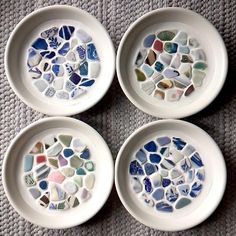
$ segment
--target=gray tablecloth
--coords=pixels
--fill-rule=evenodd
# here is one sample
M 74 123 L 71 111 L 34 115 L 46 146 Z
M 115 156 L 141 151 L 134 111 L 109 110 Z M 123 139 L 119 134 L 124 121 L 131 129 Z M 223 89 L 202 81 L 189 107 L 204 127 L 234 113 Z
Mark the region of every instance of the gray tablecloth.
M 143 235 L 236 235 L 236 189 L 235 185 L 236 175 L 236 144 L 235 140 L 236 134 L 236 79 L 234 74 L 236 66 L 236 0 L 208 0 L 161 0 L 157 1 L 147 0 L 131 0 L 127 1 L 117 0 L 91 0 L 69 0 L 0 0 L 0 9 L 0 104 L 1 108 L 0 119 L 0 140 L 1 164 L 8 144 L 20 130 L 31 123 L 46 116 L 28 107 L 18 99 L 9 86 L 4 71 L 4 52 L 7 39 L 17 23 L 25 16 L 34 10 L 45 6 L 57 4 L 66 4 L 75 6 L 87 11 L 96 17 L 105 27 L 108 31 L 116 48 L 117 48 L 122 36 L 131 23 L 146 12 L 166 6 L 177 6 L 191 9 L 201 14 L 214 24 L 221 34 L 226 44 L 228 50 L 230 66 L 226 84 L 217 99 L 206 109 L 198 114 L 186 119 L 204 129 L 213 137 L 220 147 L 224 155 L 228 171 L 228 180 L 226 192 L 220 205 L 213 215 L 202 224 L 192 229 L 177 233 L 168 233 L 151 229 L 141 224 L 129 215 L 121 203 L 114 188 L 106 204 L 98 214 L 83 225 L 64 230 L 53 230 L 42 228 L 27 222 L 16 213 L 9 203 L 5 196 L 2 185 L 0 185 L 0 235 L 86 235 Z M 130 103 L 121 90 L 116 77 L 115 77 L 112 86 L 104 98 L 94 107 L 88 111 L 74 117 L 84 121 L 96 129 L 104 138 L 107 142 L 115 159 L 121 145 L 128 136 L 139 127 L 156 119 L 140 111 Z

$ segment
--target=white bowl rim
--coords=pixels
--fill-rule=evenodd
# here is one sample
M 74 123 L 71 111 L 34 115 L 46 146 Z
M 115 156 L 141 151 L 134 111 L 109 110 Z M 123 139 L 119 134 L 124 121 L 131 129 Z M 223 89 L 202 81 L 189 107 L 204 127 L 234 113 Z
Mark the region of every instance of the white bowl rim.
M 228 56 L 226 47 L 221 35 L 219 33 L 213 24 L 204 17 L 197 13 L 191 10 L 179 7 L 165 7 L 159 9 L 153 10 L 145 14 L 140 17 L 129 26 L 122 38 L 117 51 L 116 64 L 116 68 L 118 80 L 121 87 L 124 93 L 129 100 L 138 108 L 144 112 L 150 115 L 157 117 L 174 119 L 187 117 L 197 113 L 204 109 L 217 97 L 221 90 L 225 82 L 227 76 L 228 70 Z M 223 58 L 225 62 L 225 66 L 223 75 L 221 79 L 221 84 L 216 88 L 215 92 L 210 99 L 205 99 L 205 103 L 203 103 L 199 106 L 194 109 L 189 109 L 182 113 L 178 115 L 163 115 L 159 113 L 155 112 L 155 109 L 151 110 L 148 109 L 144 106 L 139 103 L 130 95 L 129 90 L 125 86 L 123 82 L 124 78 L 123 79 L 121 75 L 120 64 L 122 50 L 126 40 L 130 32 L 142 21 L 146 18 L 150 17 L 151 15 L 155 15 L 162 12 L 169 12 L 167 11 L 188 12 L 188 14 L 197 16 L 202 18 L 208 26 L 211 26 L 213 30 L 217 33 L 218 39 L 221 43 L 222 48 L 224 53 Z
M 56 115 L 59 116 L 68 116 L 78 114 L 83 112 L 89 109 L 98 103 L 105 95 L 109 89 L 112 83 L 115 74 L 115 59 L 116 61 L 115 54 L 115 49 L 112 41 L 106 29 L 96 18 L 96 17 L 85 11 L 79 8 L 73 6 L 63 5 L 51 5 L 53 6 L 48 6 L 35 10 L 29 14 L 25 16 L 22 20 L 20 20 L 11 33 L 6 45 L 5 49 L 4 58 L 5 70 L 6 76 L 11 87 L 15 94 L 28 106 L 34 109 L 35 110 L 47 115 L 51 116 L 55 116 L 55 112 L 54 112 L 50 110 L 46 110 L 32 103 L 21 94 L 18 90 L 14 83 L 14 79 L 10 76 L 8 63 L 10 55 L 9 56 L 10 46 L 14 38 L 15 32 L 17 32 L 20 27 L 29 19 L 40 13 L 48 10 L 67 9 L 75 10 L 79 13 L 83 14 L 100 23 L 100 24 L 104 31 L 103 33 L 107 38 L 110 44 L 112 50 L 111 54 L 112 52 L 113 55 L 111 59 L 114 61 L 112 64 L 112 74 L 110 78 L 108 78 L 107 83 L 107 88 L 102 92 L 100 94 L 94 102 L 79 111 L 73 110 L 72 109 L 67 111 L 60 109 Z
M 167 119 L 163 120 L 159 120 L 148 123 L 140 127 L 131 134 L 125 141 L 122 145 L 117 155 L 115 163 L 115 187 L 118 194 L 119 198 L 121 201 L 126 210 L 138 221 L 143 224 L 151 228 L 164 231 L 180 231 L 189 229 L 198 225 L 207 219 L 216 209 L 220 203 L 223 197 L 226 188 L 227 180 L 227 171 L 226 166 L 223 155 L 219 147 L 210 135 L 205 131 L 196 125 L 186 121 L 174 119 Z M 176 230 L 167 230 L 166 227 L 156 227 L 153 225 L 149 224 L 146 222 L 144 222 L 143 218 L 138 216 L 135 214 L 133 212 L 122 196 L 122 194 L 119 186 L 118 177 L 118 168 L 121 157 L 122 159 L 122 154 L 127 144 L 140 132 L 151 126 L 154 126 L 158 124 L 162 124 L 164 123 L 170 123 L 168 124 L 175 123 L 181 125 L 187 125 L 192 127 L 196 129 L 203 134 L 207 136 L 212 140 L 215 145 L 215 148 L 218 149 L 219 154 L 222 158 L 224 166 L 222 166 L 222 168 L 223 172 L 221 173 L 224 180 L 224 185 L 220 194 L 219 193 L 220 196 L 216 202 L 215 201 L 215 206 L 210 209 L 207 214 L 198 221 L 190 225 L 183 225 Z
M 21 136 L 28 132 L 30 129 L 38 125 L 49 122 L 54 120 L 71 122 L 75 122 L 88 128 L 88 129 L 92 129 L 96 134 L 97 138 L 98 136 L 104 144 L 104 147 L 109 155 L 110 155 L 111 164 L 112 168 L 111 173 L 112 171 L 112 178 L 107 181 L 108 190 L 109 188 L 108 194 L 104 200 L 101 204 L 97 211 L 90 215 L 90 217 L 86 218 L 82 221 L 80 221 L 79 225 L 80 225 L 91 219 L 93 217 L 98 213 L 107 201 L 111 193 L 112 188 L 114 183 L 114 163 L 111 152 L 107 144 L 101 135 L 92 127 L 84 122 L 83 121 L 68 117 L 61 117 L 57 116 L 59 117 L 50 117 L 41 119 L 34 122 L 22 129 L 13 139 L 8 147 L 3 159 L 2 168 L 2 180 L 4 191 L 6 195 L 8 200 L 13 207 L 14 209 L 17 213 L 28 221 L 36 225 L 47 228 L 52 229 L 63 229 L 78 226 L 78 223 L 73 223 L 65 225 L 64 226 L 62 221 L 60 226 L 53 227 L 45 225 L 41 225 L 37 222 L 33 222 L 32 219 L 19 208 L 18 208 L 8 191 L 7 183 L 6 178 L 7 173 L 6 172 L 7 159 L 10 159 L 9 154 L 15 143 L 15 142 L 21 138 Z

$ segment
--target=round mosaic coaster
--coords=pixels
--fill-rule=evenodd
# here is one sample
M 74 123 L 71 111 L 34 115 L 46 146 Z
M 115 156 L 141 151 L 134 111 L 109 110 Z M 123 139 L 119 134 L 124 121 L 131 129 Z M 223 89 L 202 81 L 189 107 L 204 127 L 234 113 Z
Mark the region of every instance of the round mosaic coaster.
M 115 55 L 112 42 L 104 27 L 91 15 L 86 12 L 74 7 L 61 5 L 46 7 L 35 11 L 28 15 L 17 25 L 7 43 L 5 55 L 5 66 L 7 77 L 11 86 L 15 92 L 26 104 L 43 113 L 50 115 L 73 115 L 85 111 L 97 103 L 104 95 L 108 89 L 113 79 L 115 68 Z M 17 53 L 18 57 L 14 57 Z
M 159 117 L 168 118 L 178 118 L 191 115 L 206 107 L 217 95 L 222 87 L 226 77 L 228 62 L 226 49 L 224 43 L 216 29 L 204 18 L 194 12 L 180 8 L 166 8 L 153 11 L 144 15 L 131 25 L 122 39 L 118 49 L 117 58 L 117 73 L 120 84 L 124 92 L 131 102 L 146 113 Z M 205 35 L 208 35 L 207 40 Z
M 226 168 L 223 157 L 218 147 L 209 135 L 199 128 L 187 122 L 174 120 L 161 121 L 153 122 L 142 127 L 133 133 L 125 142 L 121 148 L 116 161 L 115 180 L 118 194 L 123 204 L 129 212 L 133 216 L 142 223 L 150 227 L 162 230 L 173 231 L 190 228 L 200 223 L 208 217 L 216 208 L 223 195 L 226 183 Z
M 105 202 L 109 195 L 113 184 L 113 163 L 111 154 L 105 142 L 99 134 L 89 126 L 82 122 L 71 118 L 47 118 L 36 122 L 24 129 L 13 141 L 7 151 L 3 166 L 3 178 L 4 188 L 8 198 L 15 209 L 26 219 L 41 226 L 52 228 L 66 228 L 81 224 L 89 219 L 98 212 Z

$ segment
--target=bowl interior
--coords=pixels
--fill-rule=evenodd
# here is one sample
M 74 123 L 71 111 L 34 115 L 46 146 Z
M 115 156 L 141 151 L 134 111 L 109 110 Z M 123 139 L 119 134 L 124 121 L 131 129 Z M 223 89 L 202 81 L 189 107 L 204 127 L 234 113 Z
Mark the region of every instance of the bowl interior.
M 69 115 L 81 112 L 89 108 L 101 99 L 108 89 L 112 81 L 115 68 L 114 49 L 110 37 L 104 28 L 94 17 L 83 11 L 74 7 L 62 6 L 55 6 L 41 9 L 31 14 L 21 21 L 13 32 L 7 46 L 6 55 L 6 68 L 7 76 L 14 90 L 23 101 L 35 109 L 44 113 L 51 115 Z M 41 32 L 54 26 L 60 26 L 65 25 L 73 25 L 77 29 L 82 29 L 88 33 L 92 38 L 97 50 L 101 62 L 100 72 L 95 82 L 85 95 L 73 100 L 62 100 L 49 98 L 41 94 L 33 84 L 27 70 L 27 51 L 31 44 L 38 36 Z
M 224 44 L 219 34 L 216 30 L 206 19 L 191 11 L 178 8 L 167 8 L 151 12 L 138 19 L 127 31 L 122 41 L 118 50 L 117 61 L 117 68 L 119 81 L 126 95 L 137 107 L 145 112 L 155 116 L 167 118 L 178 118 L 187 116 L 193 114 L 207 106 L 216 96 L 223 85 L 226 76 L 227 68 L 227 56 Z M 199 44 L 205 53 L 208 67 L 206 72 L 206 76 L 201 87 L 196 89 L 190 96 L 175 102 L 171 102 L 161 101 L 152 96 L 148 95 L 141 90 L 140 85 L 136 78 L 134 71 L 134 63 L 145 36 L 164 30 L 177 30 L 185 32 L 198 40 Z
M 105 202 L 110 193 L 113 182 L 113 162 L 111 154 L 108 147 L 102 138 L 94 129 L 82 122 L 67 118 L 59 119 L 49 118 L 36 123 L 19 135 L 11 145 L 4 159 L 3 178 L 5 190 L 9 200 L 14 207 L 19 213 L 21 215 L 29 221 L 44 227 L 53 228 L 66 228 L 81 224 L 89 219 L 98 212 Z M 95 184 L 93 189 L 91 198 L 81 204 L 77 207 L 62 211 L 52 211 L 37 205 L 35 201 L 29 193 L 23 181 L 23 157 L 36 142 L 49 134 L 56 134 L 59 133 L 67 133 L 82 140 L 90 148 L 91 158 L 95 163 Z
M 190 123 L 179 121 L 158 121 L 145 126 L 137 131 L 128 138 L 122 147 L 118 155 L 116 163 L 115 178 L 116 186 L 120 198 L 123 204 L 132 216 L 142 223 L 153 228 L 170 231 L 182 230 L 193 227 L 204 220 L 214 211 L 222 197 L 225 188 L 226 180 L 226 169 L 223 157 L 218 147 L 208 134 L 207 134 L 199 128 L 190 124 Z M 204 164 L 205 170 L 205 178 L 202 190 L 198 197 L 194 199 L 189 205 L 181 209 L 176 210 L 171 213 L 161 212 L 142 203 L 131 187 L 130 183 L 129 166 L 131 160 L 135 159 L 134 157 L 137 150 L 151 139 L 154 139 L 158 136 L 170 136 L 179 137 L 186 141 L 194 147 L 200 155 Z

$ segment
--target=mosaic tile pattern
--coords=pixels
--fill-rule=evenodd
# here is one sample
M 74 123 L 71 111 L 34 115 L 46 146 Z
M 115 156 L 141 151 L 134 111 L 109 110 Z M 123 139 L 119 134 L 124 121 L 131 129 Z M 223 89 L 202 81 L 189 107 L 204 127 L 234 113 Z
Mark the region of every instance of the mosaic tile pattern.
M 30 194 L 39 205 L 50 210 L 64 210 L 76 207 L 80 204 L 88 200 L 92 196 L 92 192 L 95 182 L 95 164 L 90 157 L 90 152 L 87 146 L 81 142 L 78 138 L 65 134 L 61 134 L 59 135 L 52 135 L 46 136 L 43 140 L 39 140 L 25 156 L 23 162 L 24 182 Z
M 31 78 L 34 85 L 39 91 L 47 97 L 62 100 L 75 99 L 86 93 L 89 87 L 93 85 L 100 72 L 100 62 L 95 45 L 94 44 L 91 37 L 84 30 L 80 29 L 76 30 L 77 29 L 73 26 L 64 25 L 60 27 L 53 27 L 42 32 L 32 43 L 28 51 L 27 64 L 29 77 Z
M 154 208 L 160 212 L 173 212 L 179 209 L 181 209 L 190 204 L 201 192 L 205 178 L 204 165 L 199 154 L 192 145 L 189 144 L 179 137 L 174 137 L 162 136 L 148 142 L 137 150 L 129 165 L 130 185 L 133 191 L 142 202 L 146 205 Z
M 205 53 L 198 41 L 184 32 L 176 30 L 166 30 L 153 34 L 148 34 L 143 40 L 142 45 L 136 56 L 134 64 L 134 72 L 142 90 L 148 95 L 152 96 L 160 100 L 171 102 L 178 101 L 189 96 L 198 88 L 202 86 L 206 75 L 207 65 Z

